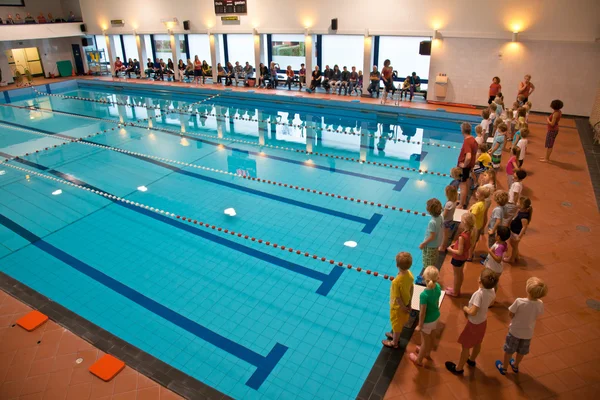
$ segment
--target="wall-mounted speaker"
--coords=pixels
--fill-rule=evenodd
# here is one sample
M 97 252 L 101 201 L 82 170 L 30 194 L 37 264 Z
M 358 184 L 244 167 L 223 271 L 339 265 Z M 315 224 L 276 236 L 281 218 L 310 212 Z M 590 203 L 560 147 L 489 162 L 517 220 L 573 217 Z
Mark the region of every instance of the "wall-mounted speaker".
M 87 37 L 86 39 L 85 37 L 83 38 L 82 39 L 82 46 L 85 47 L 91 45 L 91 44 Z
M 431 41 L 422 41 L 421 43 L 420 41 L 419 54 L 421 55 L 425 55 L 430 56 L 431 54 Z
M 83 31 L 83 33 L 87 32 L 86 24 L 80 24 L 80 29 L 82 33 Z
M 184 30 L 190 30 L 190 22 L 189 20 L 185 20 L 184 22 L 183 20 L 183 24 Z
M 331 27 L 332 31 L 336 31 L 338 28 L 338 19 L 336 18 L 331 20 Z

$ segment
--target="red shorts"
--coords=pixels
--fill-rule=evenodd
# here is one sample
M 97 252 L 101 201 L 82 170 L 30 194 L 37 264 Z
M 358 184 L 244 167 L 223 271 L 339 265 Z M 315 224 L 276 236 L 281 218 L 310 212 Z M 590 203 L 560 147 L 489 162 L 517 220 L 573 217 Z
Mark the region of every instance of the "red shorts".
M 472 322 L 468 321 L 463 331 L 459 337 L 458 342 L 465 348 L 469 349 L 474 347 L 482 343 L 486 330 L 487 320 L 480 324 L 473 324 Z

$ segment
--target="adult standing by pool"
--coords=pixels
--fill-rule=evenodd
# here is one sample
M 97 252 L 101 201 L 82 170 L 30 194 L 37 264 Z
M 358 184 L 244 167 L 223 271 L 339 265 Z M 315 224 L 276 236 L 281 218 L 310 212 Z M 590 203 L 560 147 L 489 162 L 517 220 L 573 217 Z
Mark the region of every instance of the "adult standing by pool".
M 524 81 L 520 82 L 518 92 L 518 96 L 523 96 L 523 103 L 527 102 L 530 95 L 534 92 L 535 88 L 534 84 L 531 81 L 531 75 L 528 74 L 524 76 Z
M 470 123 L 465 122 L 461 124 L 461 131 L 464 139 L 457 164 L 458 168 L 462 168 L 461 181 L 459 186 L 460 190 L 460 199 L 459 204 L 461 208 L 465 208 L 468 195 L 471 171 L 475 164 L 478 147 L 477 141 L 475 139 L 472 135 L 472 128 Z

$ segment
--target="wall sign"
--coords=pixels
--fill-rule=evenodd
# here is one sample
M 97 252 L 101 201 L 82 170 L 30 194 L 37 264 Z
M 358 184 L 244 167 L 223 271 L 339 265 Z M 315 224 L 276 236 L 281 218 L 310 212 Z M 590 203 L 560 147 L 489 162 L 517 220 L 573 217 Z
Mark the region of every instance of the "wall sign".
M 222 14 L 247 14 L 247 0 L 214 0 L 215 10 L 215 14 L 219 15 Z

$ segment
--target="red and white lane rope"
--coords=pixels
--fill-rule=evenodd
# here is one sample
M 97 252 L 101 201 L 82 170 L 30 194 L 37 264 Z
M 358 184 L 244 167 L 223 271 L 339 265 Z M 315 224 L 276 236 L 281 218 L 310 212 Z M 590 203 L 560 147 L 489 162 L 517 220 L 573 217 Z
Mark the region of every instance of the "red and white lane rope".
M 386 280 L 393 280 L 395 276 L 380 273 L 364 267 L 356 266 L 305 251 L 297 249 L 259 238 L 255 238 L 250 235 L 220 227 L 210 223 L 201 221 L 165 210 L 149 206 L 149 205 L 133 201 L 98 190 L 93 189 L 58 178 L 25 168 L 6 163 L 5 166 L 33 175 L 49 180 L 90 192 L 108 199 L 124 203 L 193 225 L 197 225 L 206 229 L 214 230 L 223 234 L 227 234 L 266 246 L 272 248 L 313 259 L 317 260 L 341 267 L 363 273 L 370 276 L 380 277 Z
M 69 139 L 39 132 L 31 131 L 21 128 L 15 128 L 25 132 L 49 137 L 64 141 L 61 145 L 72 143 L 76 143 L 130 155 L 143 157 L 184 167 L 188 167 L 202 170 L 208 172 L 221 174 L 258 183 L 261 183 L 323 196 L 357 203 L 406 213 L 421 216 L 427 216 L 428 214 L 424 212 L 371 201 L 344 195 L 326 192 L 324 191 L 276 181 L 240 175 L 227 171 L 200 165 L 142 153 L 127 150 L 107 145 L 88 142 L 83 139 Z M 53 146 L 44 148 L 43 150 L 36 150 L 35 153 L 53 148 L 57 148 L 60 145 Z M 101 134 L 104 132 L 100 132 L 87 136 L 89 137 Z M 30 153 L 25 153 L 26 157 Z

